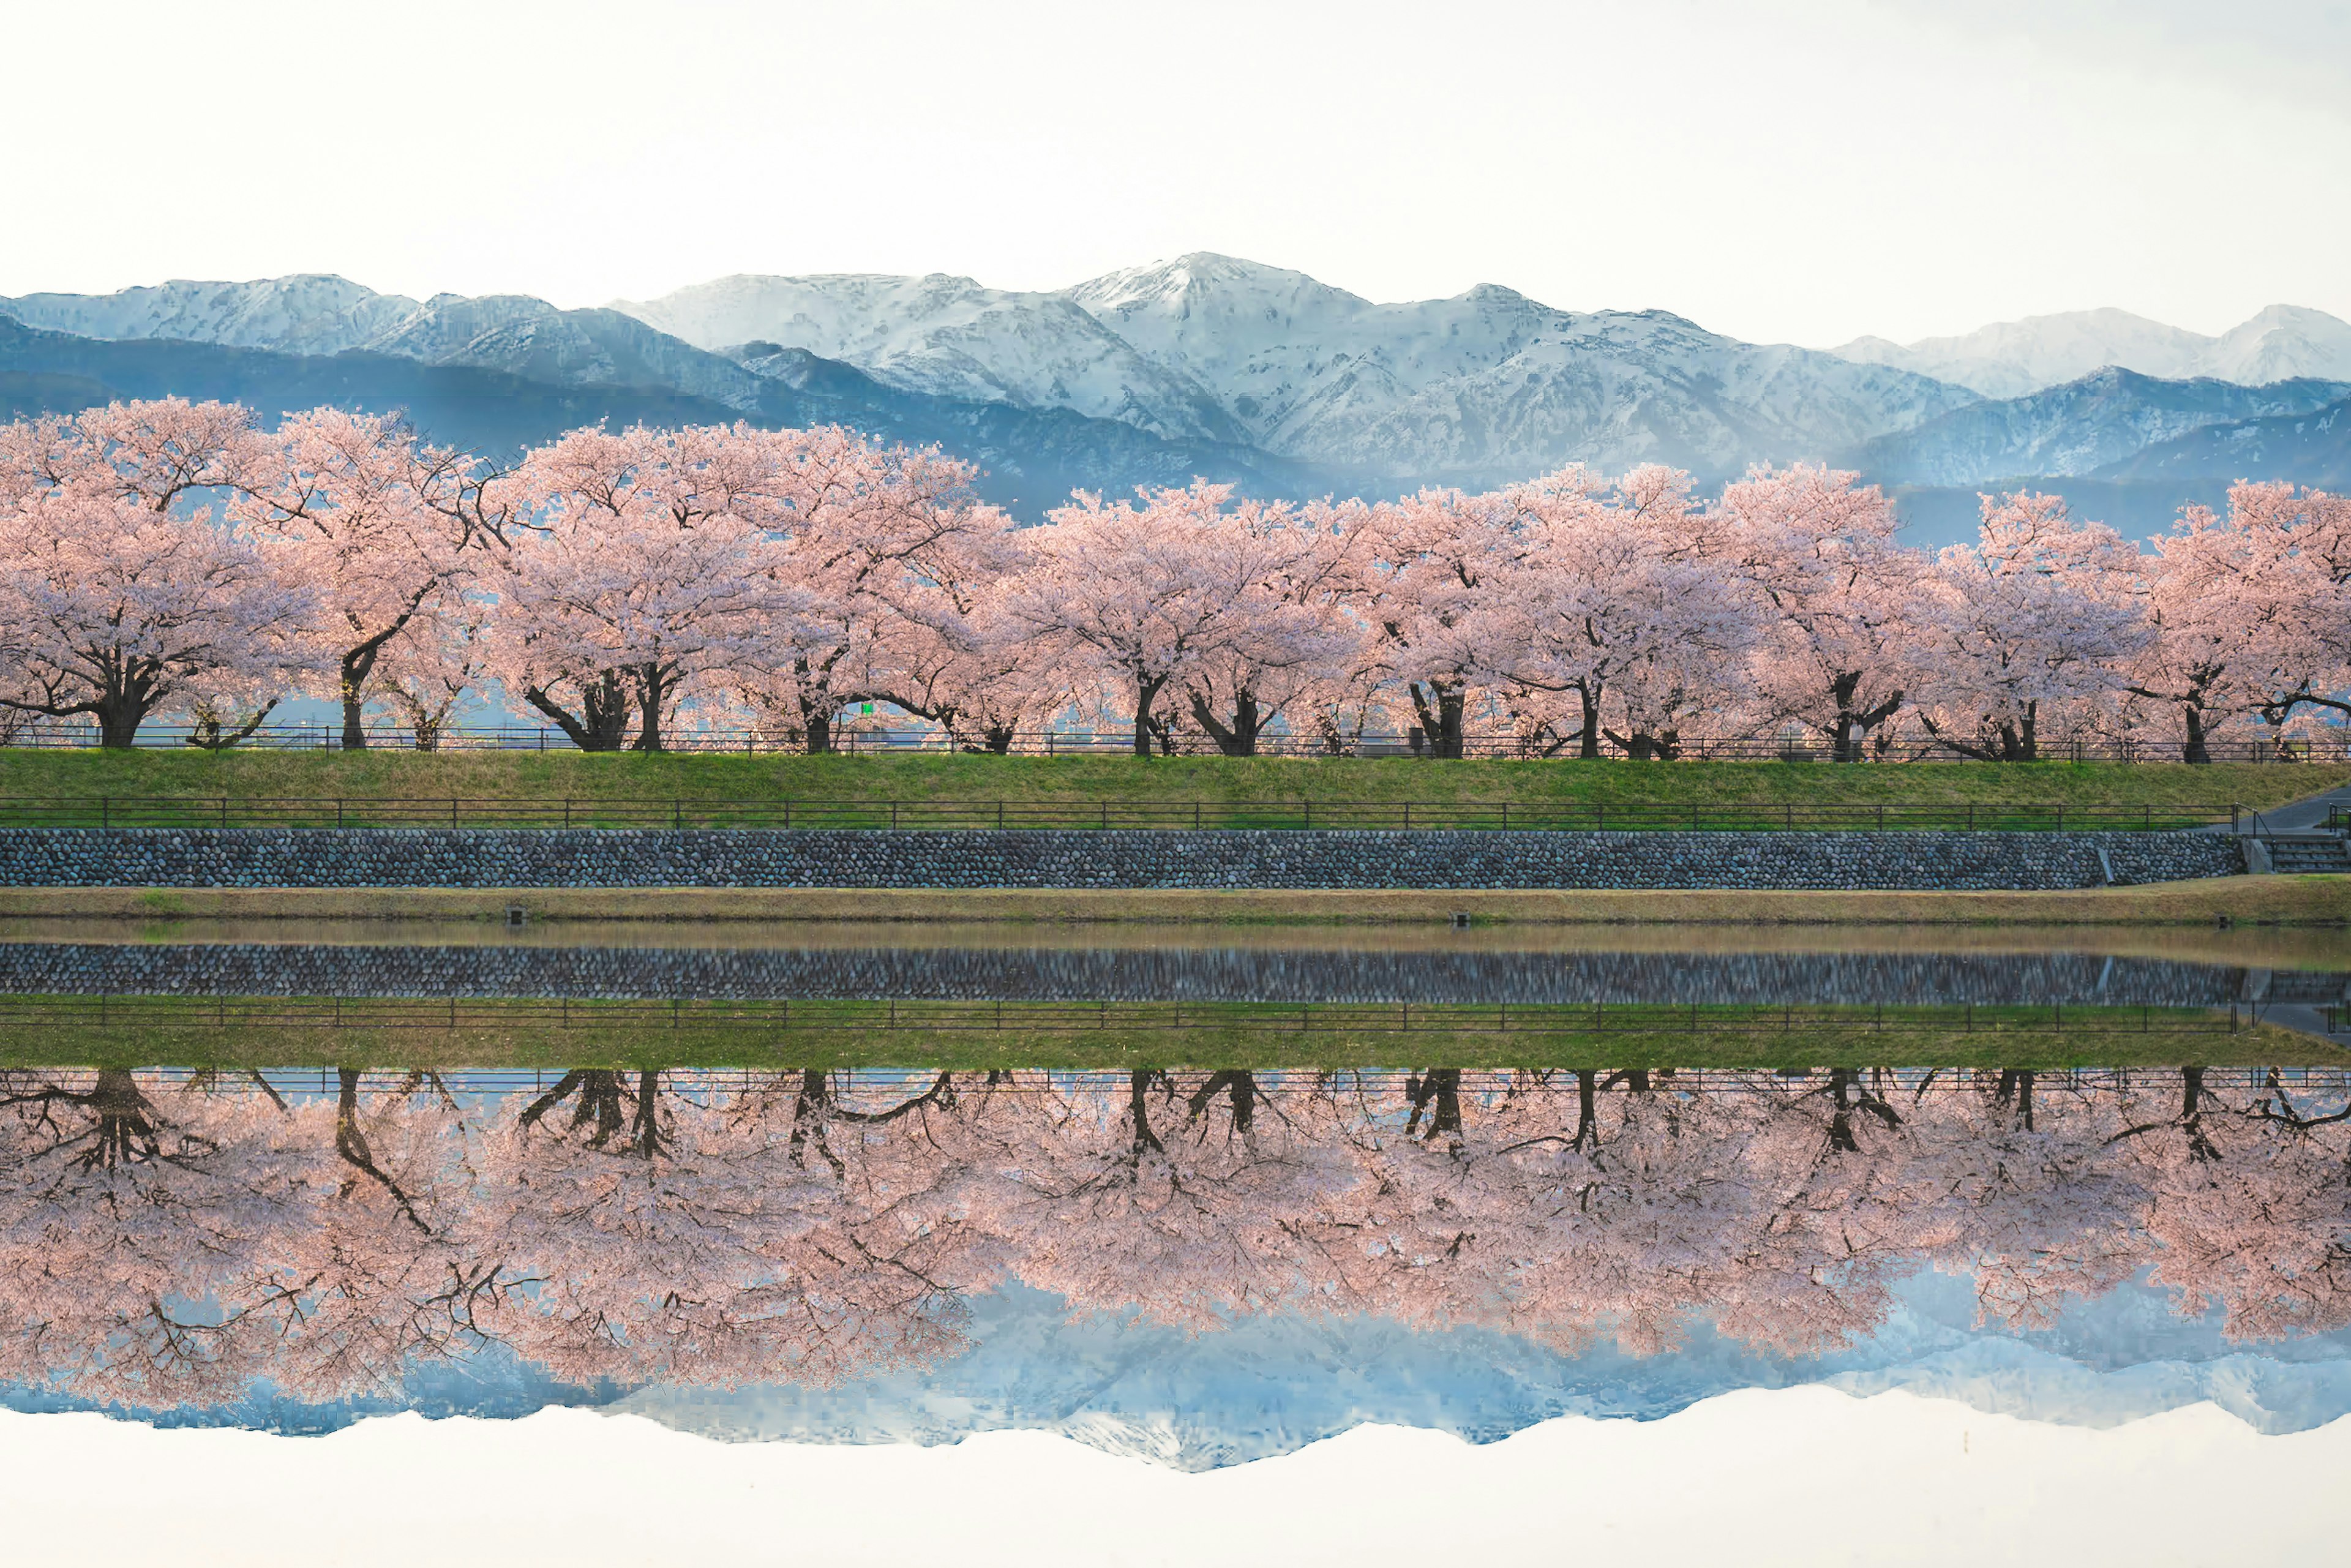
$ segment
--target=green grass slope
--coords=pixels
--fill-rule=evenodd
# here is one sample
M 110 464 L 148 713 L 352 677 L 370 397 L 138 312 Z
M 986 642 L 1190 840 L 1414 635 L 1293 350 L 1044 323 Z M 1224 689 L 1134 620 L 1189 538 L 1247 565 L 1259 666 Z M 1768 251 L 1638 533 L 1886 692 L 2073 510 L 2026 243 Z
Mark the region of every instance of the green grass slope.
M 1248 758 L 1014 758 L 951 755 L 867 756 L 585 755 L 569 751 L 356 752 L 142 750 L 127 752 L 0 750 L 0 798 L 60 800 L 161 797 L 228 800 L 528 799 L 630 805 L 702 800 L 844 800 L 1052 806 L 1155 802 L 1291 806 L 1303 800 L 1342 804 L 1720 805 L 1752 802 L 1801 808 L 1912 803 L 2145 808 L 2225 813 L 2231 803 L 2265 809 L 2351 782 L 2351 766 L 2064 763 L 1858 765 L 1792 763 Z

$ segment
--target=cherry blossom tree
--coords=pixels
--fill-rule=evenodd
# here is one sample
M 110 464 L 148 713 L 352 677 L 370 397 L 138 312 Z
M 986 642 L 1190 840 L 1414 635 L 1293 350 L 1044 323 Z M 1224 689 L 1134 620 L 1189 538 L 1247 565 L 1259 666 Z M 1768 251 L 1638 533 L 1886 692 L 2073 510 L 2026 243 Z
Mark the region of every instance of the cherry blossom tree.
M 320 1098 L 292 1110 L 293 1136 L 312 1158 L 295 1167 L 308 1199 L 302 1221 L 285 1237 L 270 1287 L 246 1311 L 275 1324 L 278 1345 L 267 1371 L 277 1386 L 309 1398 L 398 1397 L 405 1377 L 422 1363 L 458 1361 L 493 1343 L 507 1285 L 497 1251 L 470 1251 L 463 1241 L 475 1196 L 475 1132 L 454 1097 L 427 1073 L 413 1073 L 393 1086 L 366 1091 L 360 1071 L 341 1069 L 333 1100 Z
M 1922 721 L 1929 734 L 1957 752 L 1987 760 L 2034 760 L 2038 756 L 2044 716 L 2075 711 L 2119 689 L 2128 665 L 2152 641 L 2137 596 L 2138 550 L 2104 525 L 2074 523 L 2061 497 L 2017 492 L 1998 500 L 1984 496 L 1979 544 L 1943 550 L 1930 585 L 1932 599 L 1918 619 L 1928 656 L 1921 662 Z
M 2351 1167 L 2351 1111 L 2314 1113 L 2276 1084 L 2247 1102 L 2232 1103 L 2210 1089 L 2204 1069 L 2182 1070 L 2173 1103 L 2148 1106 L 2111 1139 L 2124 1147 L 2149 1190 L 2143 1228 L 2158 1248 L 2153 1280 L 2172 1289 L 2179 1311 L 2192 1317 L 2218 1304 L 2231 1339 L 2261 1340 L 2338 1330 L 2351 1323 L 2351 1211 L 2345 1199 L 2346 1170 Z
M 321 408 L 288 416 L 280 425 L 265 470 L 232 509 L 269 549 L 279 573 L 313 591 L 321 611 L 319 628 L 343 716 L 341 744 L 348 750 L 368 745 L 363 712 L 377 691 L 373 679 L 390 644 L 462 591 L 472 567 L 469 548 L 491 542 L 479 525 L 480 476 L 477 461 L 451 448 L 429 445 L 396 418 Z
M 295 1131 L 274 1095 L 168 1088 L 145 1075 L 115 1069 L 75 1073 L 10 1072 L 0 1081 L 0 1374 L 36 1383 L 57 1382 L 86 1396 L 136 1405 L 167 1406 L 233 1397 L 266 1370 L 273 1333 L 250 1306 L 278 1281 L 279 1251 L 307 1216 Z
M 2211 760 L 2210 743 L 2215 730 L 2261 706 L 2275 667 L 2264 658 L 2273 639 L 2276 604 L 2270 592 L 2263 551 L 2247 516 L 2233 508 L 2225 517 L 2200 505 L 2185 507 L 2171 531 L 2154 539 L 2154 555 L 2146 564 L 2143 591 L 2153 632 L 2129 671 L 2127 692 L 2169 710 L 2178 719 L 2183 761 L 2203 763 Z
M 1685 474 L 1652 465 L 1630 473 L 1613 486 L 1580 465 L 1513 488 L 1501 497 L 1518 538 L 1518 552 L 1478 612 L 1495 675 L 1519 688 L 1573 696 L 1577 708 L 1573 738 L 1583 758 L 1600 758 L 1611 698 L 1625 717 L 1616 743 L 1635 757 L 1670 756 L 1685 716 L 1709 708 L 1719 715 L 1736 699 L 1737 678 L 1761 631 L 1756 602 L 1743 580 L 1702 549 L 1705 538 Z
M 661 750 L 664 726 L 682 699 L 789 661 L 806 595 L 787 584 L 769 526 L 789 503 L 792 476 L 769 434 L 739 426 L 577 431 L 530 455 L 517 476 L 533 519 L 507 560 L 491 650 L 493 665 L 506 687 L 556 723 L 584 750 L 618 749 L 632 711 L 639 720 L 634 748 Z
M 1265 725 L 1316 674 L 1344 659 L 1351 632 L 1336 608 L 1320 538 L 1296 523 L 1288 508 L 1247 501 L 1228 514 L 1231 486 L 1196 482 L 1188 489 L 1144 493 L 1138 503 L 1085 495 L 1052 514 L 1051 526 L 1034 540 L 1031 570 L 1008 598 L 1008 612 L 1054 657 L 1119 692 L 1133 717 L 1134 755 L 1151 757 L 1155 734 L 1167 747 L 1167 724 L 1155 706 L 1171 687 L 1193 697 L 1193 713 L 1229 755 L 1250 755 Z
M 1353 612 L 1357 585 L 1367 570 L 1368 535 L 1353 514 L 1322 508 L 1302 515 L 1286 506 L 1246 502 L 1230 512 L 1216 512 L 1206 545 L 1224 569 L 1215 591 L 1229 589 L 1228 633 L 1219 645 L 1194 661 L 1180 677 L 1190 715 L 1224 756 L 1255 756 L 1261 735 L 1331 687 L 1344 685 L 1360 667 L 1364 631 Z
M 766 434 L 763 441 L 780 474 L 779 499 L 760 519 L 778 545 L 777 580 L 801 595 L 790 656 L 768 663 L 737 684 L 737 696 L 775 728 L 816 752 L 832 750 L 834 720 L 848 703 L 912 694 L 907 664 L 937 656 L 937 640 L 972 637 L 969 607 L 999 563 L 1009 565 L 1002 539 L 1008 520 L 972 494 L 977 469 L 935 450 L 886 446 L 838 426 Z
M 793 1121 L 751 1113 L 707 1092 L 665 1084 L 659 1071 L 579 1070 L 505 1114 L 487 1138 L 472 1249 L 500 1255 L 512 1282 L 504 1333 L 522 1354 L 570 1379 L 724 1384 L 789 1380 L 825 1382 L 950 1354 L 961 1344 L 953 1302 L 920 1267 L 896 1266 L 830 1162 L 800 1157 L 807 1142 Z M 899 1237 L 905 1249 L 919 1250 L 924 1239 Z
M 107 747 L 131 747 L 141 722 L 162 706 L 233 689 L 279 686 L 306 673 L 317 601 L 308 590 L 284 580 L 253 540 L 214 520 L 205 497 L 249 493 L 263 464 L 249 413 L 236 406 L 172 400 L 112 405 L 16 429 L 5 453 L 18 499 L 0 517 L 0 659 L 7 672 L 0 706 L 50 717 L 89 716 Z
M 1008 611 L 1003 589 L 1029 569 L 1032 558 L 1022 537 L 991 511 L 975 507 L 968 515 L 977 526 L 941 536 L 912 562 L 877 570 L 852 594 L 852 615 L 842 640 L 850 651 L 829 673 L 835 691 L 864 693 L 941 726 L 957 748 L 1007 754 L 1019 732 L 1040 725 L 1074 700 L 1066 671 Z M 806 715 L 787 714 L 787 727 L 805 737 Z
M 1904 705 L 1925 569 L 1919 557 L 1896 544 L 1893 508 L 1877 486 L 1859 485 L 1856 474 L 1800 464 L 1782 471 L 1761 467 L 1727 486 L 1719 505 L 1725 550 L 1770 606 L 1771 624 L 1756 659 L 1758 685 L 1782 716 L 1800 720 L 1830 737 L 1835 761 L 1861 761 L 1869 732 L 1893 716 Z
M 2111 1144 L 2120 1123 L 2118 1097 L 2106 1091 L 2041 1087 L 2030 1068 L 1972 1074 L 1969 1087 L 1913 1094 L 1907 1112 L 1914 1155 L 1903 1176 L 1918 1207 L 1920 1240 L 1942 1264 L 1974 1277 L 1980 1320 L 2019 1329 L 2049 1328 L 2067 1302 L 2105 1295 L 2147 1264 L 2151 1251 L 2142 1229 L 2147 1191 Z
M 2242 578 L 2233 595 L 2249 617 L 2259 713 L 2274 727 L 2282 730 L 2300 708 L 2338 717 L 2351 712 L 2351 498 L 2278 483 L 2233 485 L 2229 495 L 2229 527 L 2244 538 L 2242 558 L 2232 564 Z
M 1305 1301 L 1311 1271 L 1298 1239 L 1301 1226 L 1326 1197 L 1353 1179 L 1321 1096 L 1285 1091 L 1278 1077 L 1244 1071 L 1177 1074 L 1144 1071 L 1126 1074 L 1121 1086 L 1036 1071 L 974 1094 L 969 1104 L 982 1175 L 967 1190 L 976 1222 L 1005 1237 L 1011 1268 L 1025 1282 L 1061 1293 L 1076 1311 L 1130 1311 L 1199 1331 L 1228 1327 L 1236 1316 Z
M 1401 683 L 1430 756 L 1458 759 L 1465 755 L 1465 723 L 1485 674 L 1501 663 L 1486 640 L 1495 627 L 1491 619 L 1479 614 L 1498 576 L 1517 559 L 1520 549 L 1502 508 L 1490 497 L 1467 496 L 1458 491 L 1430 489 L 1372 509 L 1373 555 L 1384 567 L 1365 586 L 1364 612 L 1383 651 L 1390 677 Z
M 495 641 L 490 632 L 495 608 L 483 598 L 463 594 L 448 599 L 419 614 L 380 651 L 374 672 L 381 698 L 405 724 L 416 750 L 438 750 L 467 695 L 478 693 L 490 680 Z

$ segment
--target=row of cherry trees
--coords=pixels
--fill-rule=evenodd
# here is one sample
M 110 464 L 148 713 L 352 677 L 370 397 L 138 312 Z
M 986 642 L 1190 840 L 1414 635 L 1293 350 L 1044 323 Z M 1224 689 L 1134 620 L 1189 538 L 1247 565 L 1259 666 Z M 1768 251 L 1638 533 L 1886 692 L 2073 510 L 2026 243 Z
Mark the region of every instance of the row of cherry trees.
M 151 715 L 187 715 L 204 744 L 234 744 L 293 692 L 340 699 L 346 747 L 365 746 L 367 712 L 388 712 L 429 747 L 469 694 L 497 690 L 590 749 L 661 748 L 684 727 L 746 726 L 822 751 L 851 704 L 889 703 L 983 750 L 1075 713 L 1132 727 L 1139 754 L 1203 741 L 1243 756 L 1278 731 L 1338 750 L 1362 733 L 1416 728 L 1436 756 L 1460 756 L 1471 732 L 1507 728 L 1531 752 L 1673 757 L 1687 737 L 1813 732 L 1855 760 L 1905 736 L 1982 758 L 2032 759 L 2050 737 L 2163 737 L 2197 761 L 2230 726 L 2311 727 L 2351 715 L 2351 499 L 2272 483 L 2236 486 L 2224 516 L 2194 507 L 2147 552 L 2042 494 L 1985 498 L 1979 542 L 1931 555 L 1898 545 L 1888 499 L 1851 475 L 1807 465 L 1756 472 L 1702 504 L 1684 474 L 1649 465 L 1611 481 L 1579 466 L 1484 495 L 1432 489 L 1395 502 L 1260 503 L 1206 483 L 1117 500 L 1080 494 L 1044 528 L 1020 528 L 973 496 L 974 469 L 935 453 L 886 447 L 841 429 L 578 430 L 499 472 L 383 418 L 319 408 L 265 430 L 245 408 L 170 400 L 0 425 L 0 707 L 15 720 L 89 719 L 108 746 L 128 746 Z
M 392 1392 L 414 1364 L 502 1343 L 570 1382 L 828 1380 L 936 1359 L 963 1346 L 964 1297 L 1011 1277 L 1098 1309 L 1211 1332 L 1257 1312 L 1372 1313 L 1426 1327 L 1483 1324 L 1571 1349 L 1606 1335 L 1641 1354 L 1672 1346 L 1696 1323 L 1775 1354 L 1816 1354 L 1876 1330 L 1902 1276 L 1929 1265 L 1971 1274 L 1986 1322 L 2029 1329 L 2148 1270 L 2188 1316 L 2220 1307 L 2231 1337 L 2265 1340 L 2351 1325 L 2351 1124 L 2278 1087 L 2224 1095 L 2194 1069 L 2095 1091 L 2003 1071 L 1926 1090 L 1861 1071 L 1693 1092 L 1667 1073 L 1521 1072 L 1479 1083 L 1447 1069 L 1395 1079 L 1243 1072 L 939 1075 L 880 1090 L 811 1071 L 719 1087 L 689 1071 L 580 1070 L 538 1094 L 465 1103 L 426 1077 L 290 1103 L 259 1082 L 171 1084 L 123 1071 L 0 1076 L 0 1375 L 143 1406 L 234 1398 L 259 1377 L 309 1398 Z

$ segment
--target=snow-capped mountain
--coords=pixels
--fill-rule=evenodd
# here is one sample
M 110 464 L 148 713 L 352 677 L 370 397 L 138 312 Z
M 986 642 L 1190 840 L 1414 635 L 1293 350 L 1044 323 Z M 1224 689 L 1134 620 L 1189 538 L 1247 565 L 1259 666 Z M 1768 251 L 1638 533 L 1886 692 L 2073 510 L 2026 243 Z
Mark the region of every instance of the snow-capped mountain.
M 947 277 L 734 278 L 618 308 L 707 347 L 752 337 L 843 360 L 895 386 L 1074 407 L 1161 432 L 1210 434 L 1336 470 L 1413 481 L 1495 482 L 1580 460 L 1612 468 L 1658 459 L 1709 474 L 1731 474 L 1751 462 L 1812 456 L 1907 426 L 1971 401 L 1964 393 L 1900 370 L 1858 366 L 1813 350 L 1741 344 L 1662 312 L 1567 313 L 1489 284 L 1454 298 L 1381 306 L 1295 272 L 1204 252 L 1094 278 L 1056 294 L 1012 294 Z
M 246 282 L 174 281 L 99 296 L 47 293 L 0 299 L 0 310 L 27 326 L 96 339 L 172 339 L 308 354 L 329 354 L 364 346 L 419 310 L 419 302 L 402 296 L 381 294 L 334 275 L 298 275 Z
M 0 300 L 0 310 L 27 326 L 102 340 L 175 340 L 319 356 L 362 350 L 434 363 L 499 371 L 547 384 L 658 387 L 706 398 L 745 412 L 759 404 L 759 380 L 738 365 L 670 337 L 625 314 L 605 310 L 563 310 L 533 297 L 440 295 L 425 302 L 374 292 L 339 277 L 305 275 L 248 283 L 176 282 L 106 296 L 36 295 Z
M 1052 505 L 1044 476 L 1109 475 L 1109 488 L 1159 482 L 1188 464 L 1280 493 L 1386 493 L 1431 481 L 1484 487 L 1580 460 L 1611 471 L 1654 459 L 1718 480 L 1755 463 L 1857 456 L 1876 476 L 1919 486 L 2090 473 L 2211 424 L 2303 415 L 2326 399 L 2316 381 L 2351 382 L 2351 326 L 2318 311 L 2278 306 L 2214 340 L 2111 309 L 2035 319 L 1906 347 L 1865 339 L 1834 353 L 1736 341 L 1664 311 L 1567 312 L 1489 284 L 1448 298 L 1379 305 L 1297 272 L 1203 252 L 1045 292 L 1006 291 L 949 276 L 737 276 L 602 310 L 566 310 L 528 296 L 407 298 L 313 274 L 244 283 L 176 282 L 106 296 L 35 295 L 0 301 L 0 315 L 81 340 L 176 340 L 315 357 L 363 352 L 499 373 L 611 402 L 617 391 L 674 395 L 753 417 L 805 417 L 813 396 L 878 433 L 940 428 L 951 449 L 1015 480 L 1024 511 Z M 2139 372 L 2099 382 L 2091 373 L 2111 364 Z
M 2351 324 L 2325 312 L 2294 306 L 2272 305 L 2214 341 L 2199 362 L 2198 372 L 2253 386 L 2298 376 L 2351 381 Z
M 1969 388 L 1989 398 L 2009 399 L 2077 379 L 2111 365 L 2168 381 L 2208 377 L 2250 386 L 2298 378 L 2351 381 L 2351 323 L 2307 308 L 2274 305 L 2216 339 L 2109 308 L 2046 315 L 1988 326 L 1971 333 L 1899 345 L 1874 336 L 1858 339 L 1832 350 L 1847 360 L 1903 369 Z
M 1066 408 L 1172 437 L 1245 442 L 1249 436 L 1198 384 L 1150 362 L 1064 296 L 992 289 L 967 278 L 935 274 L 920 277 L 843 274 L 800 277 L 735 276 L 680 290 L 653 301 L 617 303 L 611 308 L 707 350 L 762 340 L 855 365 L 886 383 L 909 391 L 1035 408 Z
M 2174 486 L 2192 479 L 2280 478 L 2339 492 L 2351 485 L 2351 395 L 2315 411 L 2277 414 L 2206 426 L 2189 434 L 2147 447 L 2100 470 L 2100 477 L 2160 483 Z
M 606 309 L 560 310 L 536 298 L 518 296 L 466 297 L 443 293 L 360 347 L 438 364 L 460 364 L 501 371 L 547 383 L 666 387 L 747 411 L 758 407 L 763 394 L 758 376 L 731 361 L 695 348 L 627 315 Z
M 1874 479 L 1896 485 L 1975 486 L 2025 476 L 2074 476 L 2103 470 L 2155 444 L 2168 442 L 2206 426 L 2271 416 L 2304 414 L 2351 396 L 2351 383 L 2300 379 L 2252 387 L 2210 378 L 2171 382 L 2111 367 L 2029 395 L 1971 405 L 1858 448 L 1848 460 Z
M 944 1445 L 988 1430 L 1037 1429 L 1174 1469 L 1203 1472 L 1282 1454 L 1371 1422 L 1444 1431 L 1475 1443 L 1493 1442 L 1554 1416 L 1654 1420 L 1734 1390 L 1823 1385 L 1862 1396 L 1897 1388 L 2036 1421 L 2101 1429 L 2209 1399 L 2263 1434 L 2309 1431 L 2351 1412 L 2351 1339 L 2337 1332 L 2255 1348 L 2226 1341 L 2217 1314 L 2181 1320 L 2165 1291 L 2141 1282 L 2066 1308 L 2053 1329 L 2016 1335 L 1980 1325 L 1972 1284 L 1962 1276 L 1925 1272 L 1897 1283 L 1889 1320 L 1847 1349 L 1795 1360 L 1757 1351 L 1700 1327 L 1670 1353 L 1638 1358 L 1604 1341 L 1575 1355 L 1480 1328 L 1420 1333 L 1382 1319 L 1267 1315 L 1198 1335 L 1113 1314 L 1071 1315 L 1062 1299 L 1013 1284 L 971 1301 L 969 1352 L 936 1366 L 890 1372 L 834 1385 L 652 1386 L 628 1391 L 569 1388 L 503 1351 L 410 1368 L 400 1390 L 356 1402 L 308 1406 L 259 1390 L 209 1408 L 113 1413 L 167 1423 L 319 1434 L 395 1410 L 511 1419 L 553 1405 L 590 1406 L 719 1441 Z M 89 1407 L 46 1385 L 0 1385 L 0 1408 L 50 1411 Z

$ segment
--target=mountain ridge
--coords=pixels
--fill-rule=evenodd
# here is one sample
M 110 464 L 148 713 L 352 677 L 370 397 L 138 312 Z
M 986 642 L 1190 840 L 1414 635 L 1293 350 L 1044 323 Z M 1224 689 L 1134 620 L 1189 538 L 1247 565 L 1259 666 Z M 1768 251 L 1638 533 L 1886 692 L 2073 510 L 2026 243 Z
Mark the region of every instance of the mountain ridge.
M 1235 484 L 1249 494 L 1298 496 L 1325 487 L 1313 471 L 1249 449 L 1204 442 L 1166 442 L 1127 425 L 1059 410 L 1033 411 L 899 392 L 850 367 L 810 356 L 766 373 L 721 360 L 752 384 L 758 397 L 748 409 L 659 386 L 541 382 L 479 364 L 437 364 L 367 349 L 309 356 L 174 339 L 101 340 L 39 329 L 0 315 L 0 419 L 75 410 L 118 399 L 178 396 L 244 402 L 269 421 L 290 410 L 323 404 L 406 415 L 430 437 L 501 460 L 570 429 L 599 423 L 669 424 L 731 423 L 739 418 L 771 426 L 845 423 L 886 440 L 944 447 L 982 467 L 977 491 L 1025 520 L 1035 521 L 1075 488 L 1121 490 L 1134 483 L 1183 486 L 1196 475 Z
M 1196 251 L 1045 291 L 998 290 L 953 274 L 731 275 L 649 300 L 564 310 L 533 296 L 389 295 L 322 273 L 235 283 L 181 280 L 101 296 L 41 294 L 0 300 L 0 314 L 86 341 L 189 342 L 328 359 L 352 352 L 378 357 L 342 374 L 381 383 L 367 395 L 435 395 L 389 361 L 511 375 L 538 410 L 502 423 L 475 409 L 464 427 L 531 429 L 552 408 L 693 407 L 705 417 L 833 417 L 890 438 L 938 442 L 990 468 L 993 487 L 1035 516 L 1062 478 L 1098 489 L 1186 481 L 1185 463 L 1259 495 L 1386 494 L 1428 483 L 1489 488 L 1579 461 L 1613 472 L 1649 460 L 1685 468 L 1709 486 L 1760 462 L 1835 460 L 1899 488 L 1949 491 L 2022 477 L 2211 478 L 2216 465 L 2275 453 L 2287 478 L 2337 472 L 2326 433 L 2242 432 L 2194 444 L 2199 429 L 2306 416 L 2351 390 L 2351 326 L 2301 308 L 2273 307 L 2211 339 L 2112 309 L 2033 319 L 1909 346 L 1863 339 L 1835 352 L 1736 341 L 1667 310 L 1562 311 L 1500 284 L 1481 283 L 1452 298 L 1381 305 L 1291 269 Z M 2067 356 L 2101 361 L 2078 376 L 2011 397 L 1989 397 L 1894 362 L 1906 357 L 1947 374 L 1970 373 L 1985 353 L 2046 369 Z M 12 366 L 5 400 L 21 408 L 88 397 L 91 379 L 53 347 Z M 225 360 L 203 371 L 181 355 L 191 396 L 247 374 Z M 2108 362 L 2120 357 L 2179 370 L 2209 361 L 2241 376 L 2168 377 Z M 2270 376 L 2333 352 L 2340 338 L 2343 377 Z
M 2118 368 L 2165 380 L 2216 379 L 2252 387 L 2296 379 L 2351 380 L 2351 324 L 2310 308 L 2272 304 L 2218 337 L 2196 333 L 2111 308 L 2049 314 L 1988 325 L 1967 334 L 1922 340 L 1905 345 L 1875 337 L 1857 338 L 1829 351 L 1855 361 L 1905 369 L 1969 388 L 1990 399 L 2011 399 L 2069 382 L 2103 368 Z
M 1840 455 L 1839 459 L 1886 485 L 1976 486 L 2018 476 L 2085 476 L 2105 470 L 2149 446 L 2175 440 L 2204 427 L 2272 416 L 2305 414 L 2351 395 L 2351 382 L 2304 379 L 2249 387 L 2211 378 L 2165 380 L 2108 366 L 2070 382 L 2012 399 L 1982 402 L 1939 416 L 1908 431 L 1879 438 Z

